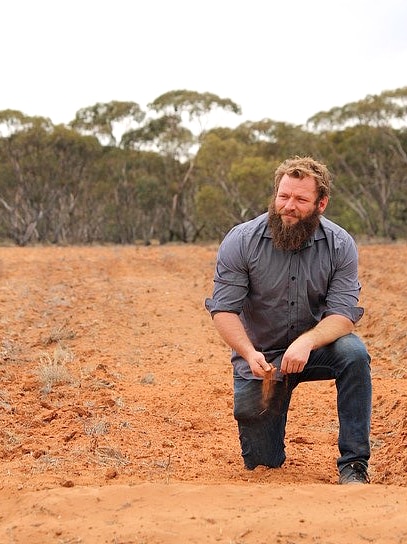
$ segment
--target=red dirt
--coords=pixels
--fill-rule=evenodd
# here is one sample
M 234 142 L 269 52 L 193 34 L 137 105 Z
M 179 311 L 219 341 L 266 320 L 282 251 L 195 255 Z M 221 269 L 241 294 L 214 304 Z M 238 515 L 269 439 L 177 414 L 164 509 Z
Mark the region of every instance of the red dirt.
M 287 462 L 282 469 L 246 471 L 242 464 L 235 422 L 232 416 L 232 384 L 229 350 L 216 334 L 202 301 L 211 293 L 216 246 L 74 247 L 0 248 L 0 430 L 1 480 L 0 543 L 55 543 L 138 543 L 223 542 L 228 544 L 274 542 L 284 543 L 347 542 L 407 543 L 407 318 L 407 244 L 388 245 L 365 245 L 360 247 L 361 303 L 367 310 L 357 329 L 372 354 L 374 397 L 370 486 L 336 486 L 337 422 L 333 382 L 302 383 L 294 393 L 287 428 Z M 49 381 L 59 370 L 60 382 Z

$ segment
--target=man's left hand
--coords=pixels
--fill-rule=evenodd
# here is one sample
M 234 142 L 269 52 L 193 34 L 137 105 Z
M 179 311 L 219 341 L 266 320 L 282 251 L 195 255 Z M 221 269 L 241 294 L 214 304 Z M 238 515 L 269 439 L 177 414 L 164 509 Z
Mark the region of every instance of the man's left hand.
M 304 337 L 298 337 L 287 349 L 282 359 L 281 366 L 281 370 L 282 374 L 298 373 L 302 372 L 308 360 L 312 348 L 312 344 L 308 338 Z

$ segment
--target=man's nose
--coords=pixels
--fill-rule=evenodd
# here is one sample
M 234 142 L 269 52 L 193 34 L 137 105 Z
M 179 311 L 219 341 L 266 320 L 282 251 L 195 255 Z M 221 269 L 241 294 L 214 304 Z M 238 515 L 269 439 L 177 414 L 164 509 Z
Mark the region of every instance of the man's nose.
M 290 209 L 291 210 L 295 209 L 295 199 L 292 197 L 290 197 L 286 202 L 285 207 L 286 209 Z

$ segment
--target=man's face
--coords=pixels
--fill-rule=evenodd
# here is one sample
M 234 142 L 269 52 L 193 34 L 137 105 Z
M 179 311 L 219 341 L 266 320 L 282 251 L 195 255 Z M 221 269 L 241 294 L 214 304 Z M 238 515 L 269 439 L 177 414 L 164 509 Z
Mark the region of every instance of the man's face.
M 309 177 L 301 179 L 294 178 L 284 175 L 280 182 L 277 193 L 271 202 L 269 208 L 269 225 L 272 233 L 274 246 L 279 249 L 287 251 L 292 251 L 300 249 L 305 241 L 310 238 L 315 231 L 319 223 L 319 219 L 328 204 L 328 196 L 318 200 L 315 178 Z
M 290 177 L 286 173 L 281 179 L 274 203 L 276 212 L 281 218 L 282 222 L 287 228 L 310 216 L 317 211 L 321 215 L 326 207 L 328 202 L 328 198 L 324 196 L 317 204 L 317 192 L 315 179 L 311 177 L 306 177 L 301 179 Z

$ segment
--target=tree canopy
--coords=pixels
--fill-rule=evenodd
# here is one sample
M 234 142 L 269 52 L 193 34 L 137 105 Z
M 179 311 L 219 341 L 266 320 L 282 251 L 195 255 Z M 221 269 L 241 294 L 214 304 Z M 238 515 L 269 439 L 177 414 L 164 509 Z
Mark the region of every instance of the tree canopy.
M 100 103 L 80 109 L 68 125 L 53 125 L 48 118 L 27 116 L 16 110 L 0 111 L 0 239 L 21 245 L 32 243 L 150 243 L 154 240 L 191 242 L 219 239 L 235 224 L 249 219 L 266 210 L 273 188 L 274 171 L 278 164 L 289 156 L 310 155 L 327 164 L 334 175 L 333 195 L 326 214 L 354 234 L 390 239 L 405 238 L 407 234 L 407 87 L 375 95 L 316 114 L 303 127 L 267 119 L 243 122 L 234 128 L 218 126 L 208 130 L 208 120 L 219 111 L 240 115 L 242 109 L 229 98 L 186 90 L 174 90 L 157 97 L 143 111 L 137 102 L 120 102 Z

